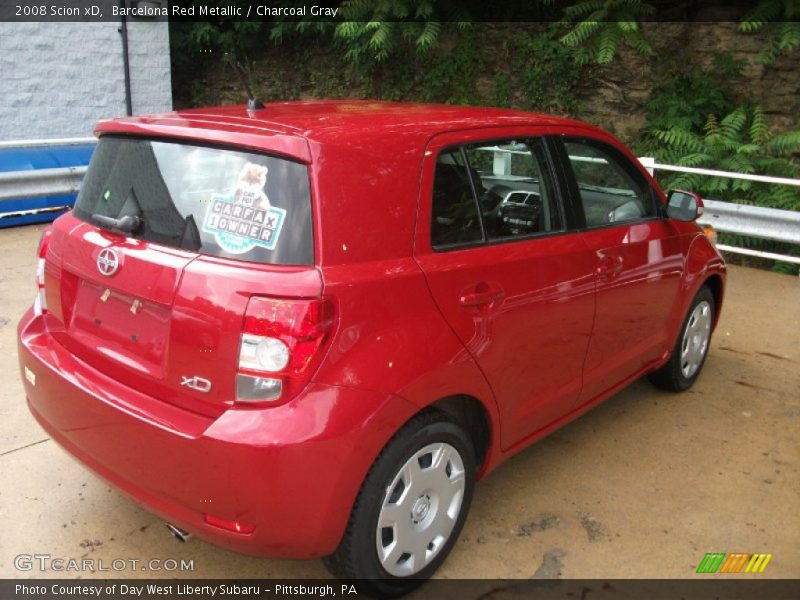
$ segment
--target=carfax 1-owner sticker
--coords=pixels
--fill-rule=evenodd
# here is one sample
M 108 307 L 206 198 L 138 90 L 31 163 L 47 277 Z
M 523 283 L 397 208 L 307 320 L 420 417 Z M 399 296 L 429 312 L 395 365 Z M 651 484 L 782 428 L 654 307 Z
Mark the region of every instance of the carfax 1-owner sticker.
M 286 215 L 286 210 L 271 205 L 264 191 L 268 170 L 266 166 L 250 163 L 246 163 L 239 175 L 237 182 L 231 193 L 225 194 L 213 194 L 202 227 L 204 232 L 213 234 L 218 245 L 226 251 L 235 254 L 244 254 L 258 246 L 272 250 L 276 247 Z

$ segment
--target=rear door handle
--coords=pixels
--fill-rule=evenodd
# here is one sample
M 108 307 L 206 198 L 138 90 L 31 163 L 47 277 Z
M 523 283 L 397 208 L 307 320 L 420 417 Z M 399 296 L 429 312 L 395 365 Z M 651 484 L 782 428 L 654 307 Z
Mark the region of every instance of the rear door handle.
M 469 307 L 477 307 L 493 305 L 500 302 L 504 297 L 504 291 L 499 285 L 482 282 L 468 288 L 459 295 L 459 302 L 462 306 Z

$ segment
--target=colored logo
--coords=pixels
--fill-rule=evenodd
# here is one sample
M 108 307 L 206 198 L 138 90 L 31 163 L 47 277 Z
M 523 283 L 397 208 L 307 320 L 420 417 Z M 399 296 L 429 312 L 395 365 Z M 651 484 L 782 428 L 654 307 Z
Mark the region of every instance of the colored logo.
M 272 206 L 264 191 L 266 184 L 268 170 L 266 166 L 247 162 L 242 169 L 231 194 L 212 194 L 210 207 L 207 212 L 202 228 L 205 232 L 213 234 L 218 245 L 224 250 L 233 254 L 244 254 L 258 246 L 271 250 L 275 249 L 287 210 Z
M 742 553 L 706 553 L 697 568 L 696 573 L 706 574 L 725 573 L 729 574 L 748 573 L 752 574 L 759 573 L 763 573 L 767 565 L 772 558 L 772 554 L 758 553 L 754 554 Z
M 233 197 L 214 194 L 212 198 L 211 206 L 208 211 L 203 226 L 203 231 L 214 234 L 217 244 L 229 253 L 240 254 L 248 252 L 257 246 L 261 246 L 271 250 L 275 248 L 286 214 L 284 209 L 273 207 L 265 209 L 256 208 L 235 202 Z

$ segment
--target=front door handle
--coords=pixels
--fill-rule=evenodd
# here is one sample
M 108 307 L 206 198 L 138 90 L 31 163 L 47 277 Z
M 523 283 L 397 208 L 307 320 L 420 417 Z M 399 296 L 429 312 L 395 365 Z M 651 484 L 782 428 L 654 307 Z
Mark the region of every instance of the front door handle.
M 502 301 L 504 297 L 504 292 L 501 286 L 485 282 L 481 282 L 468 288 L 461 293 L 459 297 L 459 303 L 465 307 L 490 307 L 495 305 Z
M 605 255 L 600 258 L 596 271 L 599 278 L 603 281 L 607 281 L 618 274 L 623 270 L 623 259 L 619 256 L 615 256 Z

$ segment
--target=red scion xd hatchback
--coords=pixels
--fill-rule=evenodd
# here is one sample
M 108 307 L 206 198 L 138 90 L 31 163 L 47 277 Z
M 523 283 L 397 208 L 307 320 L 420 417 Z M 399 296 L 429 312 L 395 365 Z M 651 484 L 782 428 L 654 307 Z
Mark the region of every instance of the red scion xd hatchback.
M 474 483 L 511 455 L 551 432 L 647 373 L 657 385 L 676 391 L 688 389 L 700 374 L 722 303 L 725 263 L 694 220 L 703 208 L 699 197 L 682 191 L 666 196 L 632 154 L 613 137 L 584 123 L 511 110 L 345 101 L 275 103 L 259 109 L 226 107 L 102 121 L 95 130 L 100 139 L 75 206 L 44 233 L 39 250 L 37 298 L 18 326 L 20 367 L 30 410 L 50 435 L 80 461 L 172 524 L 173 530 L 256 556 L 323 557 L 336 576 L 362 580 L 367 591 L 387 595 L 405 592 L 436 571 L 454 545 L 470 505 Z

